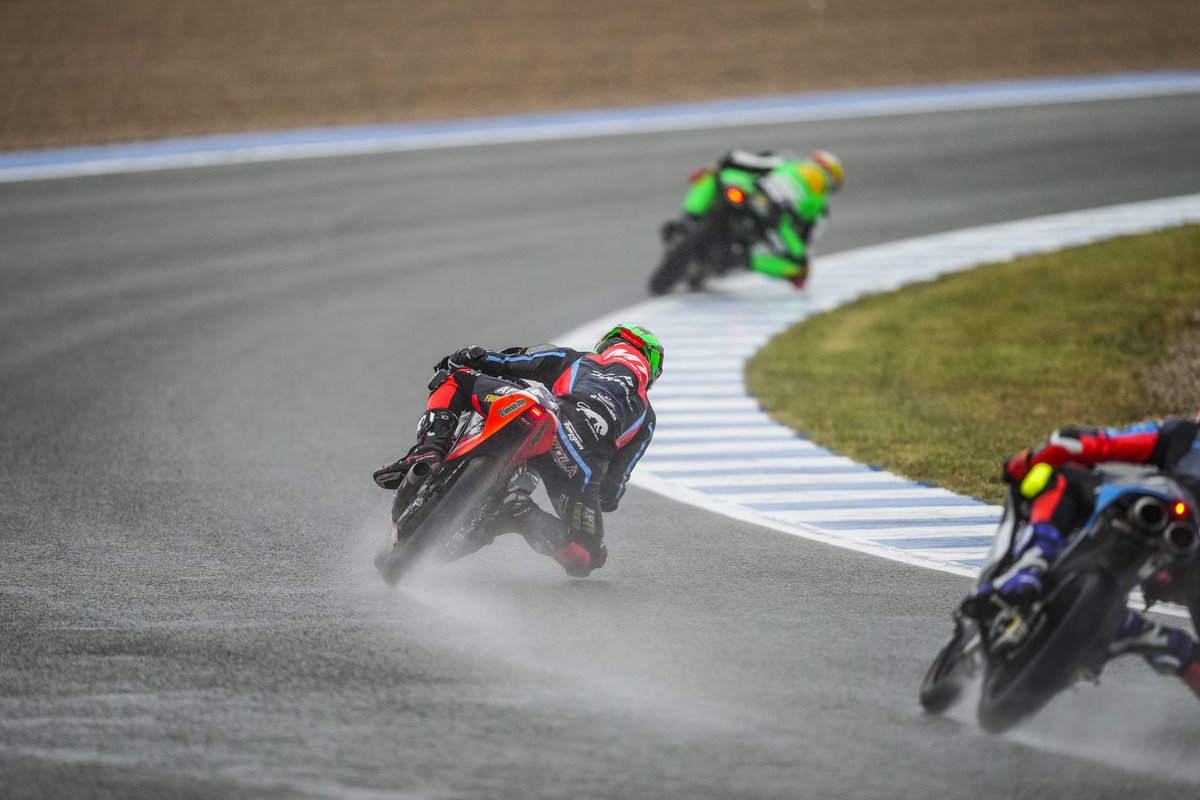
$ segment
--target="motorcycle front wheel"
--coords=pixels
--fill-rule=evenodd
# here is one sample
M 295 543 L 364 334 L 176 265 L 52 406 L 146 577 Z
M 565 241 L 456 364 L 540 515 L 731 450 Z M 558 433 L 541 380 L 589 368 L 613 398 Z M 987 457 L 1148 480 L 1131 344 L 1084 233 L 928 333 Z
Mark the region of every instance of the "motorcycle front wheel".
M 960 698 L 964 684 L 975 672 L 974 664 L 970 661 L 970 657 L 964 650 L 970 636 L 974 635 L 976 631 L 965 629 L 962 623 L 957 623 L 953 637 L 939 652 L 928 669 L 920 689 L 919 700 L 924 710 L 929 713 L 940 714 L 947 710 Z

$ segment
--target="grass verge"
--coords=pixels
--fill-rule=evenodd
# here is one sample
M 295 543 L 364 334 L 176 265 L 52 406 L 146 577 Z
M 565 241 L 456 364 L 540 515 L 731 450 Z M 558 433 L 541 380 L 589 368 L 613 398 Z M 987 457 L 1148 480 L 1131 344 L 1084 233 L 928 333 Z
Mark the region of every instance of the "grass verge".
M 1072 424 L 1108 425 L 1194 411 L 1200 397 L 1171 401 L 1153 382 L 1181 371 L 1157 369 L 1170 359 L 1192 358 L 1194 368 L 1183 372 L 1194 381 L 1200 362 L 1194 345 L 1200 336 L 1200 226 L 1188 226 L 1157 233 L 1125 237 L 1069 250 L 986 266 L 865 299 L 799 323 L 774 339 L 747 364 L 748 388 L 775 419 L 858 461 L 998 504 L 1003 494 L 997 477 L 1002 457 L 1041 440 L 1053 429 Z

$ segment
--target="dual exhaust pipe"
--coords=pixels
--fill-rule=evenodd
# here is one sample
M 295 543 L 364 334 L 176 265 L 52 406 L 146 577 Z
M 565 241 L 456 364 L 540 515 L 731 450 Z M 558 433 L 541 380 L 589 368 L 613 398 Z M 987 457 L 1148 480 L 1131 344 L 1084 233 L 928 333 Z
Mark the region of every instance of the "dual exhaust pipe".
M 1197 530 L 1190 520 L 1173 516 L 1171 505 L 1159 498 L 1145 496 L 1138 499 L 1130 508 L 1127 514 L 1128 521 L 1148 533 L 1160 536 L 1168 549 L 1179 554 L 1187 554 L 1196 550 L 1200 540 Z

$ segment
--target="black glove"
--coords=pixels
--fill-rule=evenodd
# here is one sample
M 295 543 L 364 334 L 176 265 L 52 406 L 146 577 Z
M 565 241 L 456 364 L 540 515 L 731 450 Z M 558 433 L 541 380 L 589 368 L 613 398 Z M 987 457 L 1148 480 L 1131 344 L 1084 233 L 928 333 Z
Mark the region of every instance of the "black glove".
M 435 365 L 435 369 L 440 370 L 444 369 L 451 370 L 462 368 L 475 368 L 483 364 L 488 356 L 488 351 L 481 347 L 473 345 L 459 350 L 452 354 L 445 356 Z
M 617 486 L 610 491 L 607 487 L 602 486 L 599 493 L 599 508 L 604 513 L 611 513 L 617 510 L 620 499 L 623 494 L 621 486 Z

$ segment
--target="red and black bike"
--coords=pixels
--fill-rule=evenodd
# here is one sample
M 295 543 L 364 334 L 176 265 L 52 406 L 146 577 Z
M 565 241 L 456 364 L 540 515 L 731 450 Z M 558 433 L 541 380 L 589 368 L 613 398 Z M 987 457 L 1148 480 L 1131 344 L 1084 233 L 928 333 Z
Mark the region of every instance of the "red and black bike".
M 420 463 L 411 469 L 395 493 L 391 511 L 391 531 L 373 561 L 386 582 L 393 585 L 415 564 L 425 559 L 444 562 L 464 557 L 491 543 L 498 532 L 496 525 L 504 498 L 518 487 L 529 492 L 537 484 L 526 463 L 551 448 L 557 427 L 556 402 L 551 392 L 539 385 L 513 381 L 513 391 L 494 400 L 484 414 L 463 412 L 448 456 L 439 468 Z

